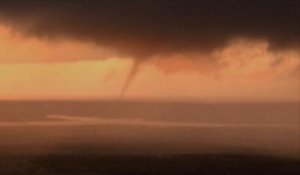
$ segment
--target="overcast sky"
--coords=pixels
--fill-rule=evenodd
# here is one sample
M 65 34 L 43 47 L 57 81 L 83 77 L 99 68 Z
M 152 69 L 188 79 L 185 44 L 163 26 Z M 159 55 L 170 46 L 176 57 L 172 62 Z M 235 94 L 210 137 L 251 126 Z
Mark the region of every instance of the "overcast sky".
M 300 86 L 299 77 L 300 65 L 299 61 L 300 55 L 300 1 L 284 0 L 276 0 L 270 1 L 264 0 L 244 1 L 230 0 L 226 1 L 170 0 L 147 0 L 143 1 L 133 0 L 118 1 L 114 0 L 90 1 L 69 0 L 63 1 L 54 0 L 50 1 L 30 0 L 26 1 L 10 0 L 2 0 L 0 4 L 0 99 L 35 99 L 56 98 L 60 99 L 73 98 L 107 98 L 184 99 L 222 101 L 299 101 Z

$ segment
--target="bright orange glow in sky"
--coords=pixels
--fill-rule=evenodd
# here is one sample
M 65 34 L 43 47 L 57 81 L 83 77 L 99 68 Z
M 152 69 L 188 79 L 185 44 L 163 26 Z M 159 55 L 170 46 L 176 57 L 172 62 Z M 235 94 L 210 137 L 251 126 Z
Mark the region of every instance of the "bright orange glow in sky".
M 252 101 L 294 101 L 300 99 L 300 86 L 299 77 L 300 65 L 299 61 L 300 55 L 299 51 L 292 51 L 272 52 L 268 50 L 268 43 L 261 41 L 251 41 L 238 39 L 229 43 L 227 47 L 206 56 L 194 55 L 170 55 L 163 59 L 153 59 L 142 63 L 138 73 L 129 87 L 124 98 L 161 99 L 189 99 L 207 101 L 229 101 L 233 100 Z M 82 98 L 87 99 L 118 98 L 121 88 L 134 61 L 129 58 L 122 58 L 110 51 L 91 44 L 72 41 L 48 41 L 31 38 L 25 38 L 17 33 L 13 33 L 5 27 L 0 27 L 0 99 L 75 99 Z M 199 57 L 211 57 L 211 61 Z M 190 59 L 186 57 L 198 57 L 201 59 Z

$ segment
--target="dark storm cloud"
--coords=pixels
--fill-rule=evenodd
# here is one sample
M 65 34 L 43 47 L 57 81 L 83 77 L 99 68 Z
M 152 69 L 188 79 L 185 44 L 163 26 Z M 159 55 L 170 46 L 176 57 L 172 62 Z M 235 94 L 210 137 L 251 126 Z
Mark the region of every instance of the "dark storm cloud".
M 29 36 L 33 36 L 50 39 L 63 38 L 75 39 L 83 41 L 93 42 L 101 46 L 111 48 L 120 53 L 134 57 L 137 59 L 145 59 L 157 54 L 163 54 L 193 52 L 208 52 L 221 47 L 225 46 L 228 41 L 233 38 L 243 37 L 253 39 L 265 39 L 270 43 L 271 49 L 279 49 L 294 48 L 299 49 L 300 41 L 300 1 L 284 0 L 254 0 L 250 1 L 232 0 L 223 1 L 193 0 L 103 0 L 99 1 L 95 0 L 53 0 L 49 1 L 37 0 L 0 0 L 0 20 Z

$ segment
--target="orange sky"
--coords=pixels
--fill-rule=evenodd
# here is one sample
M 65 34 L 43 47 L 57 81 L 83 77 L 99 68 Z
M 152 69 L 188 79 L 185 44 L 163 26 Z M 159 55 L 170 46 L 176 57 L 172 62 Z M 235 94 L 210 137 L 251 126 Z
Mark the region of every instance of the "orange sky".
M 141 63 L 139 71 L 127 91 L 124 98 L 161 99 L 189 99 L 205 101 L 300 101 L 300 84 L 299 79 L 300 65 L 299 61 L 300 55 L 299 50 L 290 50 L 273 52 L 268 49 L 268 44 L 264 41 L 251 41 L 244 39 L 236 39 L 229 43 L 227 47 L 215 51 L 209 55 L 194 54 L 190 55 L 176 55 L 160 56 Z M 127 75 L 133 63 L 133 59 L 120 57 L 113 52 L 88 43 L 81 43 L 74 41 L 48 41 L 31 38 L 25 38 L 17 33 L 13 33 L 7 28 L 0 26 L 0 99 L 7 99 L 89 99 L 118 98 Z M 188 59 L 193 57 L 201 59 Z

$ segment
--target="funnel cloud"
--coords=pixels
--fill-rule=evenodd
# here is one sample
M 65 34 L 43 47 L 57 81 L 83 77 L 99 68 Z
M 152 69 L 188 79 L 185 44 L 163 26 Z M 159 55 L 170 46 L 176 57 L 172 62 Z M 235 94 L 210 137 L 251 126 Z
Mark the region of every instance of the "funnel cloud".
M 128 88 L 134 79 L 135 77 L 138 73 L 140 66 L 140 62 L 138 61 L 134 61 L 132 66 L 128 74 L 126 80 L 125 78 L 125 82 L 121 90 L 120 97 L 121 98 L 123 98 L 125 94 L 126 93 Z

